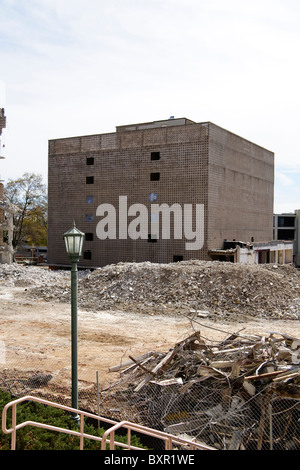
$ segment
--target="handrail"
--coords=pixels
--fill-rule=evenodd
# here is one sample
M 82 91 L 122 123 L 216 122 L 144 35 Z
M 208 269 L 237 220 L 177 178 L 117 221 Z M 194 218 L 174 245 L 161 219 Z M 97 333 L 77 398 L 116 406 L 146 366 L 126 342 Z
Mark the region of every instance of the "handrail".
M 116 424 L 116 422 L 107 418 L 101 417 L 88 412 L 79 410 L 60 404 L 51 402 L 41 398 L 30 396 L 25 396 L 8 403 L 4 406 L 2 413 L 2 431 L 6 434 L 12 434 L 11 450 L 15 450 L 16 444 L 16 431 L 28 425 L 54 431 L 62 432 L 66 434 L 74 435 L 80 437 L 80 449 L 83 450 L 83 442 L 84 438 L 90 438 L 90 439 L 102 441 L 102 438 L 84 433 L 84 417 L 88 417 L 90 418 L 110 424 Z M 19 424 L 16 423 L 16 411 L 17 405 L 25 401 L 32 401 L 64 410 L 68 412 L 74 413 L 79 415 L 80 423 L 80 431 L 71 430 L 29 420 Z M 8 430 L 6 425 L 7 419 L 7 412 L 10 407 L 12 407 L 12 427 Z M 121 443 L 117 444 L 121 446 Z
M 115 443 L 114 438 L 115 431 L 123 427 L 128 429 L 128 432 L 134 431 L 136 432 L 145 434 L 165 441 L 165 450 L 172 450 L 174 444 L 183 446 L 188 447 L 192 450 L 217 450 L 217 449 L 206 445 L 198 443 L 192 440 L 188 440 L 168 433 L 150 428 L 137 424 L 128 421 L 124 421 L 117 423 L 103 433 L 102 440 L 101 449 L 105 450 L 106 443 L 108 442 L 108 436 L 111 435 L 109 440 L 110 444 L 110 450 L 114 450 Z
M 41 398 L 30 396 L 26 396 L 10 402 L 5 405 L 2 412 L 2 429 L 3 433 L 12 435 L 11 442 L 11 450 L 16 450 L 16 431 L 26 426 L 32 426 L 76 436 L 80 438 L 80 450 L 83 450 L 84 442 L 86 438 L 101 442 L 101 450 L 105 450 L 108 443 L 112 451 L 116 446 L 132 450 L 142 450 L 141 448 L 131 445 L 131 431 L 139 432 L 165 441 L 165 449 L 171 451 L 173 444 L 181 445 L 191 449 L 212 450 L 216 450 L 214 448 L 188 440 L 157 430 L 140 425 L 127 421 L 117 422 L 108 418 L 101 417 L 97 415 L 60 404 L 51 402 Z M 17 413 L 17 405 L 25 401 L 32 401 L 68 411 L 79 416 L 80 424 L 80 430 L 76 431 L 29 420 L 17 425 L 16 419 Z M 101 421 L 112 425 L 109 429 L 105 431 L 102 437 L 92 435 L 84 432 L 84 417 L 88 417 L 96 420 L 100 423 Z M 115 431 L 122 427 L 127 429 L 127 444 L 115 441 Z M 6 425 L 7 419 L 7 412 L 10 407 L 12 408 L 12 426 L 8 430 Z

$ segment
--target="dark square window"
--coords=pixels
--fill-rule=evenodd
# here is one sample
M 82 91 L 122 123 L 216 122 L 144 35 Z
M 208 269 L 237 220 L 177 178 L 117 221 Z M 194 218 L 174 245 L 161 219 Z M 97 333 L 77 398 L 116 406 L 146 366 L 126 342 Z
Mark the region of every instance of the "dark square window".
M 85 236 L 85 240 L 88 241 L 93 241 L 93 233 L 86 233 Z
M 159 160 L 160 158 L 160 152 L 151 152 L 151 160 Z
M 86 184 L 94 184 L 94 178 L 93 176 L 90 176 L 86 177 Z
M 154 235 L 148 234 L 148 242 L 151 243 L 155 243 L 157 242 L 157 238 L 156 235 Z
M 295 218 L 293 217 L 289 217 L 282 216 L 278 217 L 278 227 L 293 227 L 295 224 Z
M 92 254 L 90 250 L 86 250 L 85 252 L 84 250 L 83 256 L 84 254 L 84 259 L 89 260 L 93 259 L 92 258 Z
M 151 173 L 150 176 L 150 180 L 153 181 L 159 181 L 160 179 L 160 173 Z
M 89 165 L 94 165 L 94 157 L 87 157 L 86 160 L 86 164 Z
M 173 258 L 173 262 L 178 262 L 183 261 L 183 256 L 179 255 L 174 255 Z

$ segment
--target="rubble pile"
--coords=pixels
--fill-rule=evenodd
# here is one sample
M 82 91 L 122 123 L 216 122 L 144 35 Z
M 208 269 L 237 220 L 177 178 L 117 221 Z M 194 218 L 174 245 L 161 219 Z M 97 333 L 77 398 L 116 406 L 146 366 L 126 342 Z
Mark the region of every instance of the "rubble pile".
M 10 264 L 0 264 L 0 285 L 6 285 L 12 287 L 22 287 L 51 286 L 56 286 L 60 288 L 69 283 L 70 275 L 67 271 L 62 270 L 56 271 L 52 271 L 46 268 L 42 268 L 40 267 L 14 263 Z
M 260 265 L 240 264 L 194 260 L 177 263 L 157 264 L 148 262 L 136 263 L 120 263 L 89 271 L 79 271 L 78 300 L 80 308 L 95 310 L 118 310 L 151 314 L 184 315 L 206 317 L 212 319 L 231 319 L 239 316 L 278 319 L 288 319 L 297 320 L 300 316 L 300 272 L 291 265 L 276 265 L 270 264 Z M 27 294 L 33 299 L 48 300 L 66 302 L 70 302 L 70 271 L 53 271 L 32 266 L 2 265 L 0 269 L 0 283 L 7 282 L 12 285 L 28 287 Z
M 94 272 L 80 281 L 79 288 L 79 296 L 81 304 L 84 308 L 135 310 L 145 313 L 188 314 L 196 314 L 213 318 L 218 314 L 230 317 L 234 313 L 252 316 L 299 319 L 300 313 L 300 274 L 293 266 L 265 265 L 251 265 L 216 262 L 194 261 L 165 264 L 154 264 L 149 262 L 139 263 L 121 263 L 105 267 Z
M 130 357 L 129 361 L 111 367 L 110 372 L 120 371 L 120 379 L 102 392 L 101 405 L 103 412 L 109 413 L 109 407 L 114 405 L 120 409 L 113 409 L 115 414 L 119 411 L 118 419 L 131 420 L 181 436 L 187 435 L 197 441 L 223 450 L 300 449 L 300 340 L 280 333 L 270 333 L 268 337 L 252 336 L 244 336 L 237 333 L 232 334 L 217 344 L 210 344 L 200 336 L 200 332 L 196 332 L 165 353 L 158 353 L 151 351 L 137 358 Z

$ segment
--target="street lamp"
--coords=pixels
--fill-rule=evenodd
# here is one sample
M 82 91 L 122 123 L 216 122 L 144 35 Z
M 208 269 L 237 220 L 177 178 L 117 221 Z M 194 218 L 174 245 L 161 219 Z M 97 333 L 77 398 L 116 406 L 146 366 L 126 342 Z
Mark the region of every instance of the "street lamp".
M 73 227 L 63 235 L 67 253 L 72 264 L 71 273 L 71 352 L 72 374 L 72 407 L 78 410 L 78 344 L 77 346 L 78 338 L 77 313 L 77 307 L 78 299 L 77 301 L 78 285 L 78 275 L 77 264 L 81 255 L 83 242 L 84 234 L 76 228 L 74 221 L 73 223 Z M 76 414 L 73 419 L 77 420 L 80 418 Z

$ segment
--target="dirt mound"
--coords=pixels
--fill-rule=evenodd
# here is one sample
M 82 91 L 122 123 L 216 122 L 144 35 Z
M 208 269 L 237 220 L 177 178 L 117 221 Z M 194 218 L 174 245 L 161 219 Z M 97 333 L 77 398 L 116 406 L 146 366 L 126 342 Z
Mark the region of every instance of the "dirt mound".
M 261 317 L 279 319 L 298 319 L 300 315 L 300 272 L 291 265 L 253 265 L 200 261 L 199 260 L 166 264 L 154 264 L 149 262 L 137 263 L 120 263 L 97 269 L 91 273 L 80 273 L 78 292 L 79 307 L 91 310 L 110 310 L 137 311 L 148 314 L 191 315 L 219 319 L 222 315 L 222 320 L 236 316 Z M 46 300 L 70 301 L 70 273 L 52 273 L 49 285 L 45 280 L 29 289 L 29 296 Z M 30 268 L 26 268 L 29 274 Z

